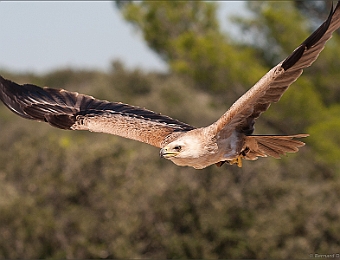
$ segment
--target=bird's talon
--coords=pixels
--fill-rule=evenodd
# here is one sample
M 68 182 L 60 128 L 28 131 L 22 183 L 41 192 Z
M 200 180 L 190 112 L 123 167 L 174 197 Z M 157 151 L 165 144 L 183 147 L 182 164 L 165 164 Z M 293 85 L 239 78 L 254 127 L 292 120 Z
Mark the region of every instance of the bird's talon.
M 240 154 L 238 157 L 228 162 L 232 165 L 233 164 L 237 164 L 237 166 L 241 168 L 242 166 L 242 157 Z

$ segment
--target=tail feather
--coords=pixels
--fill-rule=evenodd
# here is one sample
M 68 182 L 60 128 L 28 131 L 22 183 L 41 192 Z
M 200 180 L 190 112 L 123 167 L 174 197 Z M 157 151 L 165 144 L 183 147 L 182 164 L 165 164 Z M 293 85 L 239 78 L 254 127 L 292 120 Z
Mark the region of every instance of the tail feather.
M 296 138 L 301 138 L 309 136 L 308 134 L 299 134 L 297 135 L 278 136 L 270 135 L 257 135 L 247 136 L 243 148 L 244 154 L 244 158 L 250 160 L 254 160 L 259 157 L 265 157 L 270 156 L 279 159 L 283 155 L 287 153 L 293 153 L 297 152 L 299 147 L 306 145 L 301 141 L 293 139 Z

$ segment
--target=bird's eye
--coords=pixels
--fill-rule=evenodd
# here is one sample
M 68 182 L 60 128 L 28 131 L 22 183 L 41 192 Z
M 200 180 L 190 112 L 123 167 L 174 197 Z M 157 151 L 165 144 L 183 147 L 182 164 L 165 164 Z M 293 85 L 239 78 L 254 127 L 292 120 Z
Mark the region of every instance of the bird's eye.
M 176 146 L 175 145 L 174 150 L 179 151 L 181 150 L 181 146 Z

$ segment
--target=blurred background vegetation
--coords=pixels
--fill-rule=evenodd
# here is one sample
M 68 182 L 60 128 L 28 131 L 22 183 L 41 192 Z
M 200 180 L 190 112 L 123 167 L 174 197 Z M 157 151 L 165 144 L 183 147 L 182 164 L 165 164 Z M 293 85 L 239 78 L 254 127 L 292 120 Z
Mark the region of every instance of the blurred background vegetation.
M 212 166 L 201 171 L 179 166 L 158 157 L 158 149 L 138 142 L 103 134 L 57 130 L 43 123 L 24 120 L 0 105 L 0 258 L 308 258 L 311 253 L 325 254 L 339 253 L 340 243 L 340 136 L 340 89 L 339 85 L 340 71 L 340 37 L 336 32 L 318 59 L 285 94 L 279 103 L 275 104 L 256 122 L 256 133 L 279 134 L 311 133 L 310 137 L 304 140 L 307 144 L 299 153 L 288 155 L 280 160 L 270 158 L 244 163 L 244 167 L 226 166 L 219 168 Z M 141 69 L 127 70 L 122 61 L 113 61 L 109 72 L 62 69 L 42 75 L 12 73 L 8 71 L 0 71 L 3 76 L 19 83 L 29 83 L 81 92 L 103 99 L 133 104 L 159 112 L 196 126 L 204 126 L 213 122 L 227 110 L 229 106 L 271 68 L 297 47 L 326 17 L 329 11 L 329 2 L 298 1 L 284 2 L 248 2 L 247 8 L 253 13 L 251 18 L 233 18 L 247 36 L 235 41 L 221 30 L 215 14 L 219 4 L 212 2 L 143 1 L 139 2 L 116 1 L 116 7 L 144 38 L 150 48 L 160 55 L 170 66 L 169 73 L 146 72 Z

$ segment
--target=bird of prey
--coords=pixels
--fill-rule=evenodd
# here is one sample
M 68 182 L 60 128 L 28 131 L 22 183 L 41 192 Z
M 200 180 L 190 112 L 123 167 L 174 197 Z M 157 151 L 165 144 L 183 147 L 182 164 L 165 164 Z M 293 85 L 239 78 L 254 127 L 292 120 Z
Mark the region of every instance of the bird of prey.
M 15 113 L 24 118 L 47 122 L 51 125 L 62 129 L 83 130 L 112 134 L 146 143 L 161 148 L 160 153 L 161 157 L 168 159 L 180 166 L 189 166 L 199 169 L 215 164 L 219 166 L 225 163 L 242 165 L 242 159 L 254 160 L 260 157 L 272 156 L 278 158 L 288 152 L 296 152 L 304 143 L 294 138 L 308 137 L 308 134 L 284 135 L 252 135 L 255 121 L 263 112 L 267 110 L 272 102 L 277 102 L 290 85 L 302 74 L 304 68 L 308 67 L 315 61 L 334 31 L 340 27 L 340 0 L 332 9 L 326 21 L 286 58 L 262 77 L 259 81 L 242 96 L 216 121 L 207 127 L 197 128 L 169 117 L 146 109 L 117 102 L 110 102 L 97 99 L 87 95 L 67 91 L 63 89 L 43 88 L 30 84 L 19 85 L 0 76 L 0 98 L 5 105 Z

